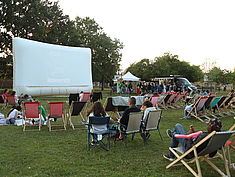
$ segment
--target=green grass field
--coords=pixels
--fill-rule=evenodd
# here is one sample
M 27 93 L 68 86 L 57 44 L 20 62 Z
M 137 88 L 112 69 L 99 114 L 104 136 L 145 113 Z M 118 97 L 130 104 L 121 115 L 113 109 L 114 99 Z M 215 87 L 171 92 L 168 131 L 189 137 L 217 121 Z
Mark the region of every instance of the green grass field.
M 138 133 L 133 141 L 128 137 L 126 148 L 122 142 L 115 143 L 111 140 L 111 151 L 106 151 L 100 148 L 92 149 L 89 153 L 87 149 L 87 130 L 73 130 L 70 128 L 65 131 L 48 132 L 48 128 L 44 125 L 41 132 L 22 132 L 22 127 L 10 126 L 0 126 L 0 134 L 1 138 L 0 145 L 0 177 L 9 176 L 7 177 L 16 176 L 87 176 L 141 176 L 188 177 L 193 175 L 185 168 L 181 167 L 176 167 L 166 170 L 166 166 L 169 162 L 162 157 L 163 154 L 167 153 L 170 140 L 165 133 L 166 129 L 171 128 L 178 122 L 184 125 L 187 129 L 192 123 L 196 130 L 206 130 L 206 124 L 200 122 L 194 119 L 184 120 L 178 119 L 183 116 L 183 109 L 170 109 L 163 111 L 163 115 L 160 127 L 160 131 L 163 137 L 162 142 L 157 131 L 152 131 L 150 139 L 145 146 Z M 220 176 L 214 171 L 204 161 L 201 164 L 204 176 L 209 177 Z M 47 101 L 67 101 L 67 98 L 51 97 L 37 97 L 46 108 Z M 227 130 L 234 122 L 233 116 L 222 118 L 223 126 L 223 130 Z M 223 165 L 217 158 L 216 163 L 219 167 L 223 167 Z M 235 177 L 235 171 L 231 169 L 231 175 Z M 235 162 L 235 153 L 232 153 L 233 162 Z M 5 114 L 9 109 L 0 111 Z M 105 97 L 102 101 L 104 103 Z

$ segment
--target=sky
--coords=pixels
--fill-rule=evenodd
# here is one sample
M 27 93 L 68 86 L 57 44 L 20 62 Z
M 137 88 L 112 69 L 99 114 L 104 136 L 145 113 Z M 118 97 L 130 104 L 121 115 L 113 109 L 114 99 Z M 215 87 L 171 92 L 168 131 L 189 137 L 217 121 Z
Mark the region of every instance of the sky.
M 112 39 L 117 38 L 124 44 L 123 55 L 120 68 L 125 69 L 132 63 L 137 62 L 144 58 L 153 59 L 158 56 L 162 56 L 165 52 L 169 52 L 174 55 L 178 55 L 181 61 L 185 61 L 195 65 L 202 65 L 206 60 L 215 61 L 217 66 L 223 69 L 233 70 L 235 67 L 235 26 L 234 20 L 235 16 L 235 12 L 234 8 L 235 0 L 58 0 L 60 6 L 63 10 L 64 14 L 69 15 L 72 20 L 77 16 L 94 18 L 95 20 Z

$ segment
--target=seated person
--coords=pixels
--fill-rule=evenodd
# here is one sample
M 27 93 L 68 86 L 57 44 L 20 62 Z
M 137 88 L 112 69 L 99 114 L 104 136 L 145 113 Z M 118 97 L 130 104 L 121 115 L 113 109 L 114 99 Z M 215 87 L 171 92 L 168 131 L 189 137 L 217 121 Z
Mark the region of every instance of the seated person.
M 142 111 L 136 106 L 136 99 L 134 97 L 130 97 L 128 101 L 128 106 L 129 106 L 124 112 L 120 120 L 119 121 L 121 124 L 127 127 L 128 125 L 129 118 L 129 114 L 132 112 L 138 112 Z
M 8 89 L 5 89 L 2 95 L 2 98 L 5 104 L 7 101 L 7 96 L 9 96 L 8 91 L 9 93 Z
M 199 142 L 213 131 L 217 131 L 217 132 L 221 131 L 222 125 L 221 121 L 219 119 L 215 118 L 216 119 L 211 119 L 208 123 L 207 128 L 207 132 L 203 132 L 201 131 L 186 135 L 186 132 L 184 128 L 181 124 L 177 123 L 174 128 L 174 130 L 167 130 L 167 134 L 171 139 L 171 148 L 175 148 L 178 147 L 179 143 L 182 147 L 184 152 L 185 152 L 191 148 L 191 147 Z M 162 156 L 165 158 L 171 161 L 172 161 L 176 158 L 175 157 L 173 153 L 169 151 L 168 154 Z M 197 146 L 197 151 L 198 153 L 202 151 L 207 145 L 209 141 L 208 139 L 207 141 L 206 141 L 198 147 Z M 189 154 L 185 157 L 189 159 L 194 157 L 194 153 L 193 152 Z M 217 152 L 214 152 L 208 155 L 211 157 L 213 157 L 216 153 Z
M 21 107 L 19 106 L 13 106 L 12 108 L 7 115 L 7 124 L 15 124 L 15 120 L 22 118 L 22 113 L 19 111 L 21 111 Z
M 39 101 L 38 111 L 41 113 L 41 117 L 42 116 L 44 120 L 43 119 L 43 124 L 46 124 L 47 122 L 47 113 L 45 109 Z M 55 119 L 55 118 L 54 117 L 54 119 Z
M 152 105 L 154 104 L 150 103 L 152 102 L 148 100 L 145 100 L 143 104 L 142 103 L 141 111 L 144 111 L 143 119 L 142 117 L 143 122 L 146 122 L 148 115 L 150 111 L 154 111 L 158 109 Z
M 150 135 L 148 131 L 144 130 L 146 126 L 146 122 L 149 114 L 149 112 L 157 110 L 159 108 L 153 107 L 153 103 L 152 105 L 151 101 L 147 100 L 145 101 L 144 101 L 143 105 L 142 103 L 141 111 L 144 111 L 144 114 L 142 119 L 141 130 L 141 135 L 143 139 L 148 139 Z
M 99 102 L 95 102 L 90 110 L 88 111 L 87 112 L 88 119 L 90 119 L 88 118 L 92 116 L 99 117 L 104 117 L 108 116 L 105 112 L 103 107 L 101 103 Z M 107 130 L 107 126 L 105 125 L 92 125 L 92 129 L 90 130 L 92 133 L 96 133 L 100 132 L 105 131 Z M 111 119 L 110 118 L 110 123 L 114 123 L 115 122 Z M 98 137 L 98 140 L 101 140 L 102 139 L 102 135 L 101 137 Z

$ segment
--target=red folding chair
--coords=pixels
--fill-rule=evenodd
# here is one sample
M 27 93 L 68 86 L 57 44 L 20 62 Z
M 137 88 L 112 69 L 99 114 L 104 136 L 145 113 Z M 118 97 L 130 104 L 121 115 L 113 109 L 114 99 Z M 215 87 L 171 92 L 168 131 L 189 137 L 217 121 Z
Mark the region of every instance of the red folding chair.
M 62 126 L 64 128 L 62 129 L 54 129 L 57 130 L 66 130 L 66 118 L 65 114 L 66 116 L 64 109 L 64 102 L 49 102 L 48 105 L 49 103 L 50 112 L 49 110 L 48 123 L 49 131 L 52 131 L 52 127 L 58 126 Z M 62 122 L 63 124 L 58 123 L 56 124 L 57 123 L 52 123 L 53 121 L 55 122 L 59 122 L 61 121 L 56 119 L 61 118 L 62 118 Z
M 42 119 L 40 114 L 38 110 L 39 102 L 24 102 L 23 107 L 23 120 L 22 118 L 23 131 L 26 131 L 26 126 L 38 126 L 40 132 L 42 124 Z
M 6 100 L 7 98 L 7 105 L 16 105 L 17 104 L 15 100 L 15 96 L 14 95 L 11 95 L 7 96 Z
M 80 102 L 87 102 L 91 99 L 90 98 L 91 93 L 89 92 L 83 92 L 83 93 L 80 99 Z

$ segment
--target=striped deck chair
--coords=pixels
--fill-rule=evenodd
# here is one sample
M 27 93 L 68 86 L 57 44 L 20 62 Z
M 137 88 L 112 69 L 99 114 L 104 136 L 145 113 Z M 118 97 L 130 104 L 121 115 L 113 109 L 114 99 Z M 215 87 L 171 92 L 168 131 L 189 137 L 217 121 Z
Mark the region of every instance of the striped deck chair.
M 215 96 L 209 96 L 209 97 L 206 101 L 204 106 L 203 107 L 200 111 L 204 112 L 203 113 L 203 115 L 201 116 L 203 116 L 208 119 L 209 119 L 211 118 L 207 116 L 207 111 L 210 107 L 213 101 L 214 97 Z
M 177 98 L 178 92 L 174 92 L 174 94 L 173 92 L 169 99 L 167 103 L 167 107 L 172 108 L 176 108 L 174 106 L 175 100 L 176 96 Z
M 174 102 L 175 106 L 175 107 L 179 108 L 183 106 L 181 105 L 177 106 L 179 105 L 175 105 L 182 100 L 184 98 L 185 94 L 184 93 L 180 93 L 176 96 L 175 100 L 175 104 Z
M 234 97 L 232 96 L 229 97 L 228 96 L 220 107 L 222 112 L 224 113 L 222 114 L 230 115 L 230 114 L 235 112 L 232 111 L 227 109 L 229 109 L 230 101 L 231 103 Z
M 155 95 L 151 96 L 150 100 L 154 107 L 158 107 L 158 103 L 160 96 L 158 95 Z
M 213 112 L 213 113 L 215 116 L 219 116 L 223 117 L 224 116 L 221 111 L 221 108 L 223 104 L 226 100 L 227 96 L 222 96 L 217 103 L 218 104 L 214 107 Z M 216 112 L 217 110 L 217 114 Z
M 205 105 L 206 101 L 207 101 L 208 97 L 200 97 L 195 103 L 192 108 L 191 111 L 189 111 L 186 117 L 191 116 L 192 116 L 201 121 L 204 122 L 204 120 L 202 120 L 198 114 L 200 110 L 202 110 Z
M 159 108 L 160 107 L 164 109 L 167 109 L 167 103 L 172 94 L 166 94 L 162 100 L 159 104 Z
M 226 142 L 235 131 L 233 131 L 217 132 L 214 131 L 208 135 L 195 145 L 187 151 L 183 152 L 181 147 L 177 148 L 169 148 L 172 153 L 176 156 L 176 160 L 175 160 L 165 167 L 168 169 L 173 166 L 179 165 L 176 163 L 183 163 L 180 165 L 184 165 L 195 177 L 202 177 L 202 173 L 200 163 L 200 161 L 205 161 L 217 172 L 223 177 L 228 176 L 226 177 L 231 177 L 228 165 L 228 161 L 225 154 L 224 145 Z M 225 168 L 225 172 L 224 172 L 215 165 L 212 161 L 213 159 L 209 158 L 209 154 L 213 153 L 220 150 L 221 149 L 222 151 L 222 155 L 220 156 L 222 160 L 223 161 L 219 161 L 224 164 Z M 189 153 L 194 153 L 194 159 L 188 162 L 189 161 L 184 160 L 184 159 Z M 203 150 L 198 153 L 197 149 L 201 144 L 208 142 L 206 146 Z M 189 165 L 196 162 L 197 172 L 193 169 Z M 183 155 L 179 155 L 177 152 L 181 153 Z
M 23 116 L 22 121 L 23 131 L 26 131 L 26 126 L 31 126 L 38 127 L 39 132 L 41 129 L 42 124 L 42 120 L 39 110 L 38 111 L 39 102 L 24 102 L 23 107 Z M 33 131 L 32 128 L 31 131 Z

